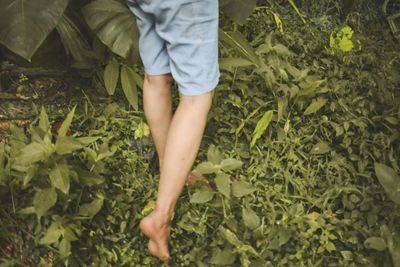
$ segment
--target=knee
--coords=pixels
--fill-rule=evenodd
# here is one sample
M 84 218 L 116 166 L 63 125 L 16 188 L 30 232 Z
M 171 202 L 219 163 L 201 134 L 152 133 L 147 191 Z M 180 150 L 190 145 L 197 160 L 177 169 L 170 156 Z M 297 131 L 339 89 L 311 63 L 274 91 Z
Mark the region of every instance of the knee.
M 171 74 L 157 75 L 151 75 L 145 74 L 144 81 L 146 83 L 151 86 L 158 87 L 166 88 L 170 88 L 172 85 L 174 80 Z
M 180 98 L 180 103 L 181 103 L 195 109 L 200 109 L 205 111 L 208 112 L 211 107 L 214 91 L 212 91 L 201 95 L 193 96 L 189 96 L 181 95 Z

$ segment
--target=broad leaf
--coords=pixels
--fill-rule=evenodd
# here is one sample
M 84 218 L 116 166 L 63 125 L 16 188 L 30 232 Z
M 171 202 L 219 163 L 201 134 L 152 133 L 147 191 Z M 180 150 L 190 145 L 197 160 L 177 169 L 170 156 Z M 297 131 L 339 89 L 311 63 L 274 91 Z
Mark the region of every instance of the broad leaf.
M 222 251 L 218 249 L 209 262 L 210 264 L 221 265 L 227 265 L 232 266 L 236 259 L 236 255 L 233 253 L 232 249 L 226 249 L 222 250 Z
M 370 237 L 364 241 L 364 246 L 369 249 L 372 249 L 376 250 L 381 251 L 385 250 L 387 246 L 386 243 L 383 238 L 379 237 Z
M 242 167 L 243 163 L 242 161 L 236 159 L 230 158 L 228 159 L 226 159 L 222 160 L 221 165 L 222 170 L 227 171 L 239 169 Z
M 223 153 L 213 144 L 209 146 L 207 153 L 207 160 L 212 163 L 215 164 L 219 164 L 223 158 Z
M 54 188 L 48 188 L 44 189 L 40 189 L 36 192 L 34 197 L 33 200 L 33 204 L 35 208 L 36 213 L 39 219 L 40 218 L 50 209 L 50 208 L 54 206 L 57 200 L 57 194 Z
M 243 35 L 239 32 L 226 32 L 220 29 L 219 32 L 219 36 L 220 40 L 231 46 L 233 48 L 248 60 L 257 66 L 260 66 L 261 64 L 260 60 L 254 49 Z
M 72 152 L 79 149 L 83 148 L 85 145 L 80 142 L 79 143 L 79 139 L 71 136 L 60 136 L 57 138 L 56 147 L 56 153 L 60 155 L 70 154 Z
M 119 76 L 119 64 L 114 60 L 110 60 L 105 69 L 104 74 L 104 83 L 107 91 L 109 95 L 113 95 L 115 91 L 117 84 Z
M 241 197 L 250 194 L 256 190 L 252 185 L 246 182 L 242 181 L 234 181 L 232 184 L 232 192 L 235 197 Z
M 247 1 L 239 0 L 220 0 L 220 8 L 224 14 L 225 14 L 230 18 L 236 22 L 236 23 L 243 24 L 248 17 L 252 14 L 253 10 L 256 6 L 257 0 L 245 0 Z
M 225 70 L 232 71 L 237 68 L 240 67 L 248 67 L 253 65 L 255 64 L 246 59 L 240 58 L 222 58 L 219 60 L 219 64 L 220 68 Z
M 398 204 L 400 204 L 400 178 L 395 171 L 391 168 L 383 164 L 379 163 L 375 163 L 374 166 L 376 175 L 377 175 L 379 181 L 388 195 L 391 200 Z
M 41 143 L 34 142 L 24 147 L 20 152 L 19 156 L 15 159 L 15 163 L 16 165 L 27 166 L 33 163 L 46 159 L 48 150 L 47 152 L 45 145 Z
M 259 227 L 261 223 L 261 220 L 253 210 L 249 208 L 243 208 L 242 210 L 242 214 L 243 220 L 245 225 L 252 230 L 253 230 Z
M 124 66 L 122 68 L 121 76 L 121 80 L 122 88 L 127 99 L 131 106 L 136 110 L 138 110 L 138 96 L 137 87 L 135 81 L 135 77 L 134 73 L 135 73 L 130 67 Z
M 44 236 L 40 239 L 39 244 L 46 245 L 51 244 L 57 242 L 63 233 L 63 231 L 62 226 L 61 226 L 59 221 L 54 221 L 47 230 Z
M 53 186 L 58 189 L 62 191 L 64 194 L 68 194 L 70 186 L 69 169 L 67 164 L 63 163 L 55 163 L 54 167 L 53 168 L 50 172 L 49 174 L 50 180 Z
M 69 1 L 67 0 L 54 0 L 50 1 L 46 0 L 37 0 L 33 1 L 19 0 L 0 0 L 0 42 L 13 52 L 30 61 L 33 55 L 49 34 L 56 26 L 58 22 L 65 10 Z
M 190 201 L 192 203 L 205 203 L 211 200 L 212 200 L 213 196 L 214 196 L 214 192 L 207 188 L 202 188 L 191 196 Z
M 218 191 L 224 195 L 229 198 L 230 197 L 231 189 L 231 182 L 230 177 L 228 174 L 222 173 L 220 173 L 216 176 L 215 181 Z
M 213 162 L 205 161 L 207 162 L 203 162 L 196 166 L 197 167 L 193 170 L 196 172 L 202 174 L 208 174 L 212 173 L 219 172 L 220 168 L 220 166 L 212 163 Z
M 125 4 L 121 1 L 109 0 L 96 0 L 85 6 L 82 11 L 85 19 L 91 29 L 96 33 L 99 38 L 111 51 L 120 56 L 127 59 L 133 63 L 138 56 L 138 34 L 135 17 Z

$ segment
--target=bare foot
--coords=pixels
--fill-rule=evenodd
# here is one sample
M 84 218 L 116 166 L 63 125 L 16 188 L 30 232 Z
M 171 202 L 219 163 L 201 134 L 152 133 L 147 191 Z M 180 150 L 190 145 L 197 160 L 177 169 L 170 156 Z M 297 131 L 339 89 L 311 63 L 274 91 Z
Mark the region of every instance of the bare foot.
M 157 257 L 161 260 L 168 265 L 170 261 L 170 257 L 168 249 L 168 243 L 170 231 L 169 226 L 170 222 L 170 218 L 161 214 L 162 213 L 155 209 L 149 215 L 142 219 L 140 223 L 140 228 L 143 233 L 150 239 L 148 245 L 149 250 L 152 255 Z

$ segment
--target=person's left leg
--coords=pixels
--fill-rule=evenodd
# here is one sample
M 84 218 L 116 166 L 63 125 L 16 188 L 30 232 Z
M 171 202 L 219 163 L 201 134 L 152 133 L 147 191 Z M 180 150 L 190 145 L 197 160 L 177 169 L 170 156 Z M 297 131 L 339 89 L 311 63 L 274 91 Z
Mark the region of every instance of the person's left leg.
M 189 96 L 181 95 L 178 107 L 174 115 L 169 130 L 164 155 L 164 162 L 161 171 L 156 207 L 153 212 L 143 219 L 139 225 L 143 233 L 150 238 L 149 244 L 149 248 L 152 254 L 158 257 L 166 263 L 170 257 L 168 249 L 169 229 L 171 217 L 178 198 L 182 190 L 189 172 L 197 155 L 206 123 L 208 112 L 210 108 L 212 100 L 213 92 L 209 92 L 205 94 L 196 96 Z

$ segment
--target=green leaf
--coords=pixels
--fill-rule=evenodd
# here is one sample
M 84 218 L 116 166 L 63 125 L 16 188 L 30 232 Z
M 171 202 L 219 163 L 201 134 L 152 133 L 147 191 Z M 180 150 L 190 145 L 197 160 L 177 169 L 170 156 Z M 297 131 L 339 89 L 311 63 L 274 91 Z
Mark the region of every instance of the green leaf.
M 228 174 L 222 173 L 218 173 L 215 179 L 215 181 L 218 191 L 224 195 L 228 198 L 230 197 L 231 189 L 231 182 L 230 177 Z
M 310 152 L 311 154 L 315 155 L 324 154 L 330 152 L 331 150 L 330 146 L 324 142 L 320 142 L 313 146 L 313 147 Z
M 80 169 L 78 171 L 79 178 L 82 183 L 88 186 L 98 185 L 104 183 L 105 181 L 104 177 L 94 171 L 91 172 L 86 170 Z
M 385 250 L 387 246 L 385 241 L 383 238 L 379 237 L 370 237 L 364 241 L 364 246 L 369 249 L 373 249 L 376 250 L 381 251 Z
M 198 164 L 194 170 L 196 172 L 202 174 L 206 174 L 215 173 L 220 171 L 220 166 L 212 163 L 213 162 L 205 161 L 207 162 L 203 162 L 199 164 Z
M 374 166 L 375 172 L 377 176 L 380 183 L 392 201 L 400 205 L 400 178 L 395 171 L 391 168 L 383 164 L 379 163 L 375 163 Z
M 247 1 L 239 0 L 221 0 L 220 3 L 220 8 L 224 14 L 225 14 L 234 21 L 239 24 L 243 24 L 247 18 L 251 15 L 253 11 L 256 6 L 257 0 L 245 0 Z
M 260 58 L 259 58 L 254 49 L 246 39 L 240 32 L 226 32 L 221 29 L 219 31 L 219 39 L 229 45 L 233 48 L 248 60 L 257 66 L 260 66 L 261 64 Z
M 44 132 L 48 132 L 50 129 L 50 125 L 49 121 L 48 116 L 44 108 L 44 106 L 42 106 L 39 121 L 39 128 L 41 128 Z
M 237 68 L 242 67 L 248 67 L 254 65 L 254 63 L 246 59 L 240 58 L 222 58 L 220 59 L 219 60 L 219 64 L 220 68 L 228 71 L 232 71 Z
M 79 215 L 86 217 L 91 218 L 97 214 L 101 209 L 103 205 L 105 199 L 98 197 L 91 202 L 86 204 L 81 205 L 79 209 Z
M 21 0 L 0 0 L 0 43 L 15 53 L 29 61 L 35 52 L 54 28 L 55 28 L 65 9 L 69 1 L 67 0 L 52 0 L 54 1 L 42 0 L 29 1 Z
M 118 82 L 119 74 L 119 65 L 114 59 L 110 60 L 105 69 L 104 74 L 104 80 L 105 86 L 109 95 L 113 95 L 115 91 Z
M 228 159 L 226 159 L 222 160 L 221 165 L 221 169 L 225 171 L 229 171 L 239 169 L 242 167 L 243 163 L 242 161 L 236 159 L 230 158 Z
M 121 79 L 122 88 L 127 99 L 131 106 L 136 110 L 138 110 L 138 96 L 137 87 L 135 81 L 134 70 L 131 68 L 126 66 L 122 66 Z
M 65 238 L 63 238 L 60 243 L 59 245 L 59 249 L 60 257 L 63 259 L 65 259 L 69 257 L 71 253 L 71 242 Z
M 65 194 L 68 194 L 70 186 L 69 171 L 68 165 L 64 163 L 55 163 L 54 168 L 50 171 L 49 175 L 51 183 L 54 187 L 60 190 Z
M 121 1 L 109 0 L 97 0 L 91 2 L 82 9 L 84 18 L 89 26 L 103 43 L 114 53 L 128 60 L 129 62 L 134 63 L 138 57 L 138 34 L 135 17 L 125 4 Z
M 92 53 L 91 48 L 86 38 L 84 33 L 81 31 L 86 28 L 79 21 L 69 14 L 70 12 L 66 11 L 63 15 L 59 21 L 56 27 L 58 33 L 60 37 L 65 50 L 66 50 L 67 55 L 71 55 L 76 64 L 80 64 L 83 66 L 87 65 L 87 69 L 94 68 L 89 59 L 94 58 L 94 56 Z
M 258 139 L 263 135 L 272 120 L 273 116 L 273 111 L 271 110 L 266 112 L 265 113 L 261 119 L 259 120 L 253 133 L 253 137 L 250 146 L 253 147 Z
M 206 187 L 201 189 L 196 192 L 191 196 L 190 201 L 192 203 L 204 203 L 208 202 L 213 199 L 214 194 L 215 193 L 208 188 Z
M 50 208 L 54 206 L 57 200 L 57 194 L 54 188 L 47 188 L 45 189 L 39 189 L 35 194 L 33 200 L 33 204 L 35 208 L 36 213 L 39 219 L 40 218 L 50 209 Z
M 318 98 L 317 100 L 312 102 L 307 108 L 304 113 L 304 115 L 308 115 L 312 114 L 316 112 L 320 109 L 327 103 L 327 99 L 322 98 Z
M 80 142 L 79 143 L 79 139 L 71 136 L 60 136 L 57 138 L 56 147 L 56 153 L 60 155 L 70 154 L 71 153 L 76 150 L 83 148 L 85 145 Z
M 76 108 L 76 104 L 68 114 L 66 118 L 61 125 L 58 131 L 58 137 L 62 137 L 66 136 L 67 133 L 69 129 L 73 119 L 75 110 Z
M 211 144 L 208 149 L 207 154 L 207 160 L 210 162 L 214 164 L 219 164 L 222 160 L 224 156 L 223 155 L 223 154 L 215 145 Z
M 61 226 L 59 221 L 54 221 L 47 230 L 44 236 L 39 240 L 39 244 L 46 245 L 48 245 L 57 242 L 63 233 L 63 231 L 62 226 Z
M 240 181 L 233 181 L 232 186 L 232 194 L 236 197 L 241 197 L 252 193 L 257 190 L 250 184 L 244 181 Z
M 243 208 L 242 211 L 242 215 L 244 222 L 244 223 L 249 229 L 253 230 L 259 227 L 261 223 L 261 220 L 253 210 L 249 208 Z
M 218 249 L 217 251 L 210 260 L 209 262 L 210 264 L 221 265 L 227 265 L 232 266 L 236 259 L 236 255 L 233 253 L 232 249 L 226 249 L 222 250 L 222 251 Z
M 46 148 L 43 143 L 34 142 L 26 146 L 21 150 L 19 155 L 15 160 L 15 164 L 18 165 L 27 166 L 33 163 L 46 159 L 48 155 L 47 152 Z

